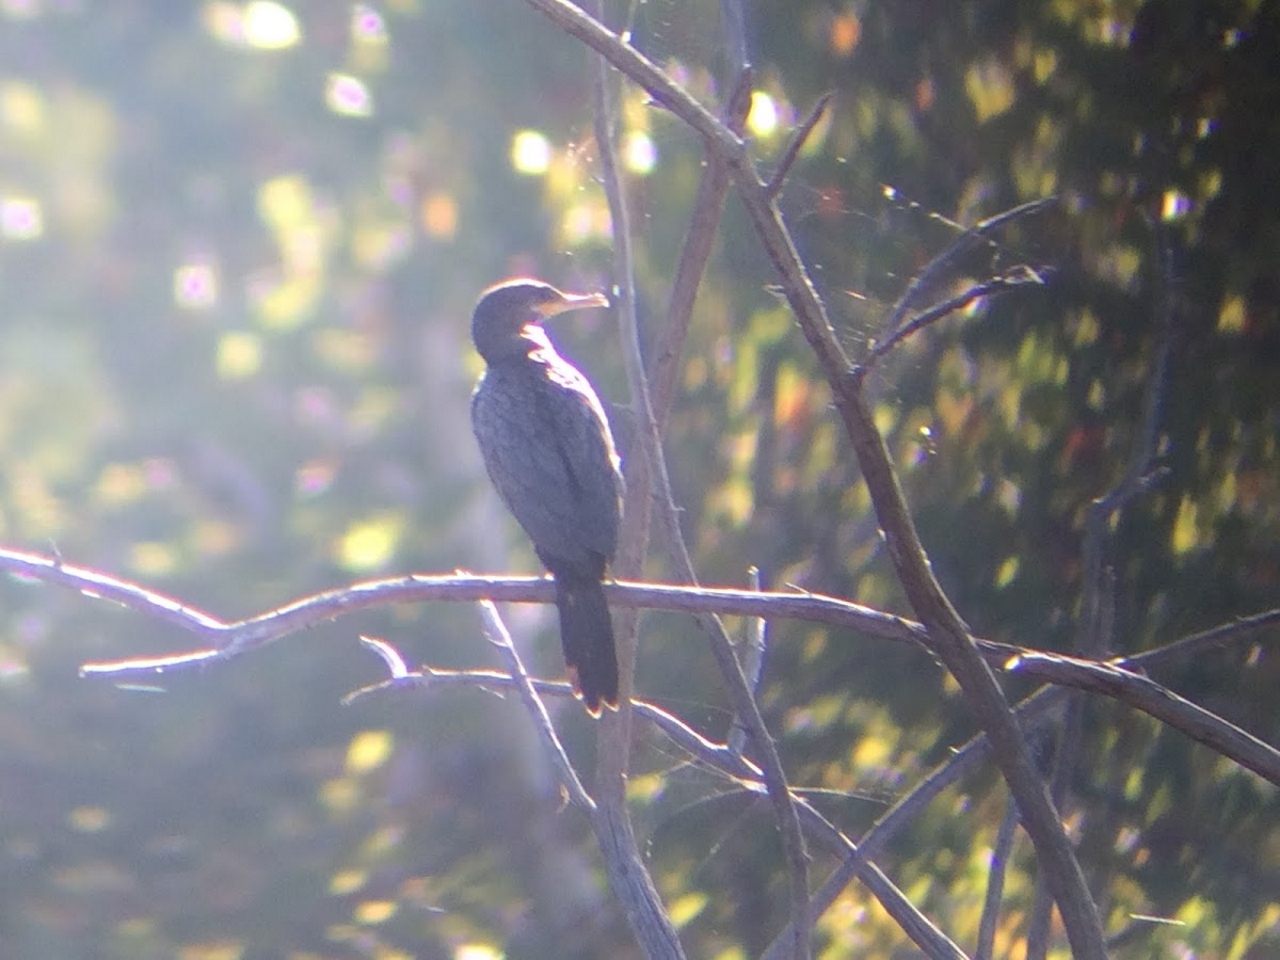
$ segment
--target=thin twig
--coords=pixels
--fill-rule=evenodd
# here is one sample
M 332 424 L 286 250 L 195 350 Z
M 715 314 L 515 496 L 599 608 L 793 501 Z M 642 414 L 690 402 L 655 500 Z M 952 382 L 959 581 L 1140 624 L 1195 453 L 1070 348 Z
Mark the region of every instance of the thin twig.
M 678 382 L 679 361 L 683 351 L 697 293 L 715 242 L 730 181 L 728 164 L 715 153 L 708 153 L 702 177 L 695 195 L 693 210 L 673 280 L 665 325 L 661 339 L 654 353 L 651 382 L 652 405 L 660 436 L 664 434 Z M 728 128 L 740 135 L 744 127 L 751 100 L 751 72 L 744 68 L 735 80 L 732 93 L 725 107 L 724 122 Z
M 753 696 L 758 697 L 763 668 L 768 635 L 768 621 L 763 618 L 754 618 L 748 621 L 746 638 L 742 658 L 742 670 Z M 748 731 L 742 719 L 735 714 L 727 740 L 730 749 L 737 753 L 741 754 L 748 742 Z M 760 570 L 753 566 L 749 571 L 749 584 L 752 589 L 757 590 L 761 589 Z
M 803 836 L 780 760 L 734 654 L 729 637 L 715 616 L 699 618 L 711 640 L 712 651 L 729 688 L 736 713 L 744 719 L 759 752 L 770 801 L 774 806 L 789 871 L 792 917 L 801 921 L 808 915 L 808 859 Z M 662 448 L 661 433 L 640 357 L 639 336 L 634 320 L 633 283 L 630 255 L 619 255 L 621 314 L 623 321 L 623 348 L 629 383 L 638 416 L 638 443 L 658 507 L 658 520 L 662 524 L 680 579 L 696 584 L 695 573 L 681 534 Z M 615 249 L 629 251 L 628 213 L 612 148 L 607 119 L 610 115 L 603 59 L 593 83 L 597 132 L 606 192 L 613 218 Z M 794 923 L 794 958 L 805 960 L 811 955 L 809 927 L 804 922 Z M 592 8 L 599 14 L 599 3 Z
M 765 189 L 771 198 L 776 198 L 783 188 L 786 179 L 805 144 L 828 108 L 834 96 L 834 91 L 828 91 L 820 96 L 805 118 L 794 132 L 774 172 Z
M 760 238 L 781 279 L 784 291 L 833 393 L 833 399 L 853 445 L 899 582 L 926 630 L 930 647 L 956 680 L 979 725 L 991 737 L 1000 769 L 1017 801 L 1026 827 L 1059 905 L 1071 945 L 1077 956 L 1089 960 L 1102 960 L 1106 954 L 1100 919 L 1070 842 L 998 683 L 979 655 L 969 631 L 934 578 L 886 448 L 861 388 L 862 378 L 851 369 L 776 205 L 767 198 L 753 163 L 743 154 L 734 158 L 735 181 Z
M 570 801 L 588 811 L 593 811 L 596 805 L 579 779 L 560 742 L 540 697 L 527 672 L 495 605 L 488 600 L 478 603 L 485 635 L 500 651 L 507 662 L 515 688 L 532 719 L 535 729 L 554 770 Z
M 1037 214 L 1057 205 L 1057 198 L 1046 198 L 1029 202 L 999 213 L 979 223 L 956 238 L 951 244 L 920 271 L 914 277 L 887 316 L 884 327 L 890 337 L 899 328 L 914 305 L 928 293 L 943 275 L 947 273 L 958 260 L 982 242 L 986 242 L 987 236 L 1011 222 L 1024 217 Z
M 719 620 L 713 616 L 699 619 L 710 638 L 712 651 L 730 691 L 736 714 L 742 717 L 758 750 L 769 797 L 775 811 L 787 861 L 792 910 L 795 960 L 806 960 L 811 955 L 809 927 L 803 920 L 808 914 L 808 857 L 798 817 L 779 757 L 734 654 L 730 640 Z M 623 349 L 629 380 L 638 415 L 638 441 L 654 491 L 658 513 L 680 579 L 696 584 L 696 577 L 679 525 L 661 444 L 661 437 L 640 356 L 638 332 L 634 323 L 633 281 L 628 271 L 621 286 L 623 313 L 630 309 L 632 320 L 624 323 Z M 629 236 L 628 216 L 607 125 L 602 119 L 610 115 L 601 60 L 600 74 L 593 84 L 596 94 L 597 133 L 602 161 L 603 177 L 613 217 L 615 245 L 628 249 Z M 619 265 L 629 271 L 630 257 L 619 257 Z
M 857 876 L 911 940 L 919 946 L 931 960 L 966 960 L 964 952 L 928 919 L 892 882 L 878 866 L 864 859 L 858 869 Z M 796 805 L 809 829 L 833 853 L 839 856 L 856 857 L 858 852 L 852 841 L 805 800 L 797 798 Z M 779 960 L 792 954 L 782 952 L 783 945 L 789 946 L 788 940 L 780 939 L 774 942 L 761 960 Z M 816 923 L 817 916 L 811 913 L 808 923 Z
M 950 315 L 963 309 L 978 299 L 1006 292 L 1028 284 L 1043 285 L 1045 281 L 1043 276 L 1025 265 L 1021 265 L 998 276 L 973 285 L 961 293 L 915 316 L 907 323 L 895 330 L 884 340 L 876 344 L 863 362 L 864 367 L 871 367 L 898 344 L 919 330 Z
M 1018 826 L 1017 804 L 1008 798 L 993 847 L 987 885 L 974 956 L 974 960 L 991 960 L 1003 896 L 1004 881 Z
M 1166 248 L 1157 242 L 1157 322 L 1156 347 L 1150 374 L 1143 390 L 1143 414 L 1131 444 L 1127 466 L 1122 477 L 1108 492 L 1091 502 L 1086 514 L 1083 548 L 1084 571 L 1080 615 L 1075 638 L 1075 653 L 1082 657 L 1098 657 L 1113 647 L 1115 625 L 1116 573 L 1105 560 L 1117 513 L 1148 491 L 1163 474 L 1155 468 L 1161 421 L 1174 341 L 1174 309 L 1170 292 L 1173 284 Z M 1086 701 L 1075 697 L 1068 706 L 1066 717 L 1057 737 L 1053 775 L 1050 786 L 1051 796 L 1060 810 L 1066 805 L 1071 781 L 1084 746 Z M 1028 925 L 1027 950 L 1028 960 L 1041 960 L 1047 955 L 1050 920 L 1049 900 L 1039 879 Z
M 708 740 L 678 718 L 654 704 L 640 700 L 632 702 L 635 716 L 650 722 L 674 744 L 698 762 L 726 777 L 739 791 L 758 797 L 767 793 L 761 769 L 723 745 Z M 964 953 L 926 918 L 874 863 L 862 859 L 856 874 L 909 937 L 930 957 L 960 960 Z M 417 688 L 429 690 L 452 686 L 464 686 L 503 690 L 518 687 L 519 681 L 509 675 L 490 670 L 441 670 L 428 668 L 407 673 L 389 664 L 404 661 L 390 646 L 378 640 L 376 650 L 393 674 L 391 679 L 362 688 L 343 698 L 346 704 L 393 689 Z M 857 856 L 857 849 L 851 841 L 803 798 L 797 795 L 795 802 L 808 831 L 836 856 Z M 531 679 L 530 684 L 538 695 L 572 699 L 575 693 L 569 683 Z M 788 935 L 785 954 L 789 957 L 790 939 Z M 781 957 L 782 953 L 770 952 L 770 956 Z
M 1239 644 L 1259 634 L 1280 626 L 1280 608 L 1275 608 L 1252 615 L 1237 618 L 1227 623 L 1200 631 L 1145 652 L 1115 659 L 1116 664 L 1129 668 L 1149 670 L 1166 666 L 1172 663 L 1197 658 L 1232 645 Z
M 947 788 L 970 773 L 991 756 L 991 746 L 986 734 L 979 734 L 958 749 L 885 812 L 859 840 L 855 852 L 849 854 L 811 898 L 811 919 L 814 923 L 833 904 L 844 889 L 858 874 L 862 866 L 877 856 Z M 1021 701 L 1015 711 L 1020 723 L 1030 733 L 1056 716 L 1068 692 L 1058 688 L 1046 688 Z M 775 939 L 765 957 L 782 958 L 775 948 L 784 941 L 789 931 L 783 931 Z

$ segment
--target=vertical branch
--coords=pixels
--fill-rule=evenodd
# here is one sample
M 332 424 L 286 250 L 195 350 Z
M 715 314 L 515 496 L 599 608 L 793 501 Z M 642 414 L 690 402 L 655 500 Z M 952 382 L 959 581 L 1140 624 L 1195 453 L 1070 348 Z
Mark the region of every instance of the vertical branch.
M 648 958 L 684 958 L 683 949 L 638 848 L 626 800 L 626 774 L 629 764 L 630 733 L 639 615 L 635 609 L 615 618 L 619 660 L 620 697 L 618 713 L 602 717 L 598 742 L 597 801 L 594 824 L 611 885 L 623 905 L 630 924 Z M 631 391 L 649 422 L 652 418 L 640 357 L 634 293 L 634 267 L 628 213 L 619 178 L 611 128 L 612 107 L 607 63 L 600 57 L 591 57 L 590 78 L 595 134 L 612 221 L 615 258 L 613 300 L 618 313 L 624 359 Z M 642 481 L 640 490 L 629 489 L 620 538 L 619 561 L 623 575 L 633 576 L 639 572 L 648 543 L 648 496 Z M 602 0 L 592 0 L 592 12 L 598 21 L 602 18 Z
M 976 960 L 991 960 L 993 953 L 1007 866 L 1013 847 L 1018 821 L 1017 807 L 1010 797 L 1000 824 L 993 850 L 988 882 L 974 956 Z
M 659 505 L 659 515 L 679 576 L 691 585 L 698 582 L 679 525 L 662 448 L 660 432 L 640 354 L 638 328 L 635 320 L 633 261 L 630 252 L 629 215 L 613 148 L 607 66 L 601 57 L 593 81 L 596 135 L 613 225 L 617 257 L 615 297 L 618 303 L 625 363 L 638 420 L 636 448 L 640 450 L 645 472 Z M 699 621 L 711 636 L 712 651 L 729 688 L 736 714 L 743 719 L 761 756 L 767 791 L 777 817 L 789 870 L 794 939 L 793 957 L 805 960 L 811 955 L 808 916 L 808 856 L 799 820 L 778 754 L 722 625 L 717 617 L 700 617 Z M 600 806 L 620 808 L 622 820 L 626 820 L 625 797 L 621 789 L 625 768 L 619 765 L 618 756 L 626 747 L 620 744 L 618 749 L 601 752 Z M 625 731 L 629 714 L 623 710 L 616 725 Z M 604 749 L 612 736 L 607 727 L 600 744 Z M 634 631 L 628 644 L 634 650 Z M 629 695 L 629 685 L 624 684 L 623 693 Z M 612 783 L 619 787 L 614 798 Z M 629 672 L 633 675 L 634 653 Z

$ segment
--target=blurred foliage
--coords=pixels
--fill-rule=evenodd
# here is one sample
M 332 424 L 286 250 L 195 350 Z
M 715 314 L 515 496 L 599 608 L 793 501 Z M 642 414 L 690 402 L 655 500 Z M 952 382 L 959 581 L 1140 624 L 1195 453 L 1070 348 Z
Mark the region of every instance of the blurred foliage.
M 537 569 L 483 480 L 464 409 L 476 370 L 465 325 L 476 290 L 504 274 L 531 272 L 579 290 L 608 284 L 609 226 L 591 144 L 584 52 L 519 3 L 61 3 L 12 0 L 0 11 L 0 541 L 128 577 L 229 618 L 359 578 L 408 570 Z M 1060 209 L 1006 229 L 928 293 L 935 301 L 1012 262 L 1045 268 L 1051 285 L 990 301 L 909 339 L 877 376 L 878 410 L 937 574 L 978 633 L 1056 650 L 1078 645 L 1084 511 L 1126 471 L 1164 322 L 1174 331 L 1157 462 L 1169 473 L 1118 516 L 1104 553 L 1114 577 L 1113 653 L 1133 653 L 1276 603 L 1280 593 L 1280 204 L 1280 6 L 1258 0 L 879 2 L 763 0 L 745 5 L 758 72 L 751 136 L 766 165 L 819 94 L 838 94 L 787 183 L 782 206 L 850 353 L 864 351 L 909 280 L 969 224 L 1023 201 L 1057 193 Z M 182 649 L 187 637 L 91 599 L 12 579 L 0 585 L 0 953 L 7 957 L 581 957 L 636 955 L 580 815 L 565 810 L 519 709 L 473 690 L 389 695 L 340 708 L 342 694 L 378 677 L 379 666 L 352 642 L 359 631 L 388 638 L 416 663 L 492 665 L 473 613 L 458 604 L 368 612 L 147 694 L 77 680 L 81 661 Z M 734 202 L 701 293 L 667 448 L 686 533 L 705 582 L 740 583 L 753 563 L 766 578 L 905 612 L 830 398 Z M 1275 789 L 1129 709 L 1089 700 L 1083 756 L 1064 807 L 1120 956 L 1263 957 L 1280 939 L 1280 802 Z M 852 836 L 973 731 L 953 685 L 924 654 L 808 624 L 774 624 L 762 697 L 791 775 Z M 762 805 L 641 730 L 631 788 L 654 873 L 693 956 L 753 956 L 786 918 L 786 880 L 771 820 Z M 1004 796 L 991 769 L 947 792 L 882 858 L 884 869 L 948 932 L 972 943 Z M 646 332 L 655 339 L 702 161 L 697 140 L 631 90 L 622 113 Z M 652 0 L 613 11 L 638 46 L 713 105 L 726 85 L 716 3 Z M 728 723 L 711 658 L 686 618 L 653 613 L 644 622 L 639 689 L 715 737 Z M 1162 671 L 1158 679 L 1275 744 L 1277 657 L 1261 640 Z M 823 956 L 906 956 L 906 939 L 856 885 L 821 922 Z M 630 426 L 622 367 L 609 324 L 585 322 L 555 332 L 610 399 L 624 441 Z M 1018 842 L 996 953 L 1019 957 L 1036 875 L 1028 845 Z M 514 607 L 510 622 L 551 676 L 561 668 L 546 610 Z M 557 712 L 575 760 L 590 770 L 591 725 L 570 705 Z

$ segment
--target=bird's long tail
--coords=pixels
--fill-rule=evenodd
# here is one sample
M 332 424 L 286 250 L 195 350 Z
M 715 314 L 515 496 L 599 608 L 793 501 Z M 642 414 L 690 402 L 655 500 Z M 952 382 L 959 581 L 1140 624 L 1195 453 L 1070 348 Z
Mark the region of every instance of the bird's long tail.
M 594 716 L 599 716 L 602 704 L 617 709 L 619 691 L 618 668 L 611 620 L 602 583 L 597 580 L 556 573 L 555 577 L 557 606 L 559 613 L 563 655 L 575 691 L 581 695 L 588 711 Z

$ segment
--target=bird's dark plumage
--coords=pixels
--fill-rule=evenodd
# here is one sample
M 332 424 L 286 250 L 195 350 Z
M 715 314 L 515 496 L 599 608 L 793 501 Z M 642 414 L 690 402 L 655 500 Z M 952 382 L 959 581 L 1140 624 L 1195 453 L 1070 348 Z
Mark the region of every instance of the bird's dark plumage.
M 471 399 L 472 425 L 489 475 L 503 500 L 532 541 L 542 563 L 554 575 L 564 657 L 572 682 L 591 712 L 598 715 L 602 703 L 616 708 L 618 697 L 618 675 L 612 626 L 601 580 L 616 550 L 622 489 L 619 461 L 604 411 L 587 378 L 557 354 L 541 325 L 543 319 L 569 310 L 608 305 L 603 295 L 569 296 L 540 281 L 519 278 L 492 286 L 481 295 L 472 318 L 472 338 L 487 367 Z

